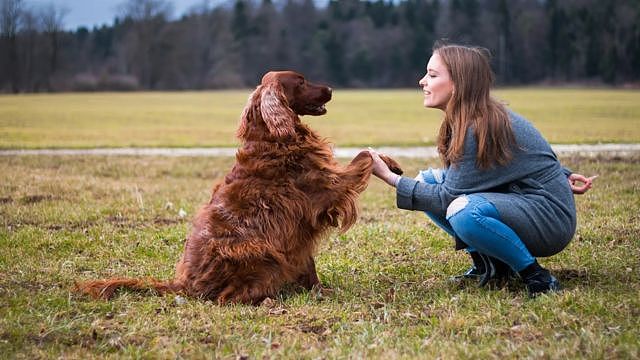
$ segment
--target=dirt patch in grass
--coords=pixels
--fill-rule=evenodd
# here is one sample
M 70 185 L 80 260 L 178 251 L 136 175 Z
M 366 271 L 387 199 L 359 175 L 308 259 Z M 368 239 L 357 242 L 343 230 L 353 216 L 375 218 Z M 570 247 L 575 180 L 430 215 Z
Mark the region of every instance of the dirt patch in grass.
M 34 195 L 29 195 L 23 196 L 20 200 L 21 203 L 26 204 L 33 204 L 38 203 L 44 201 L 52 201 L 57 199 L 56 197 L 50 194 L 36 194 Z
M 169 226 L 183 223 L 187 220 L 181 219 L 177 219 L 162 217 L 158 217 L 151 219 L 147 221 L 141 220 L 135 220 L 130 218 L 119 216 L 108 216 L 105 220 L 109 223 L 117 227 L 124 228 L 145 228 L 155 226 Z
M 562 269 L 554 271 L 555 276 L 560 280 L 585 282 L 589 280 L 592 275 L 587 270 L 583 269 L 578 270 L 574 269 Z
M 50 231 L 81 231 L 85 233 L 92 228 L 98 226 L 102 223 L 108 223 L 118 228 L 125 229 L 163 228 L 185 223 L 188 219 L 177 218 L 157 217 L 147 220 L 135 220 L 130 218 L 118 216 L 107 216 L 102 220 L 74 221 L 63 223 L 43 223 L 31 220 L 16 220 L 6 219 L 10 221 L 3 225 L 10 230 L 15 230 L 24 227 L 33 227 Z
M 45 290 L 58 289 L 64 288 L 65 285 L 53 282 L 46 282 L 30 280 L 26 280 L 13 278 L 5 279 L 0 282 L 0 286 L 1 288 L 17 290 L 21 291 L 25 291 L 31 293 L 41 292 Z

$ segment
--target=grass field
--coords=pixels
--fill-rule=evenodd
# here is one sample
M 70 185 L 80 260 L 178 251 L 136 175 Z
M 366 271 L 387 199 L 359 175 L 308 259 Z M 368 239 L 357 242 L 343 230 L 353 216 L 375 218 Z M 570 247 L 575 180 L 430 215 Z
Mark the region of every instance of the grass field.
M 140 147 L 157 147 L 236 146 L 235 129 L 250 90 L 213 92 L 73 94 L 0 95 L 0 148 L 70 148 L 135 146 Z M 557 143 L 640 142 L 640 90 L 519 88 L 497 90 L 495 96 L 507 102 L 512 109 L 528 117 L 542 132 L 550 142 Z M 358 91 L 354 90 L 336 90 L 327 115 L 319 118 L 307 117 L 303 119 L 339 146 L 432 145 L 441 119 L 441 112 L 422 108 L 422 93 L 417 88 L 413 90 Z
M 540 261 L 556 274 L 566 289 L 560 293 L 528 300 L 524 287 L 516 281 L 505 288 L 479 289 L 472 283 L 455 284 L 447 279 L 469 266 L 465 255 L 452 250 L 452 241 L 421 214 L 396 210 L 393 191 L 375 179 L 361 198 L 361 219 L 346 235 L 331 234 L 322 244 L 317 260 L 321 281 L 334 291 L 321 297 L 311 293 L 285 292 L 269 306 L 219 306 L 207 301 L 121 292 L 112 302 L 94 301 L 70 292 L 73 281 L 118 275 L 169 278 L 181 251 L 189 220 L 200 204 L 207 201 L 211 184 L 229 170 L 233 159 L 128 157 L 0 157 L 0 353 L 2 358 L 254 358 L 547 358 L 640 358 L 640 174 L 639 159 L 562 159 L 565 164 L 586 175 L 601 174 L 593 191 L 577 198 L 579 225 L 576 237 L 563 253 Z M 12 137 L 10 143 L 3 134 L 4 146 L 72 145 L 59 139 L 41 140 Z M 409 175 L 436 162 L 399 159 Z M 203 127 L 210 115 L 203 113 L 192 117 Z M 213 94 L 194 94 L 204 107 Z M 44 122 L 33 123 L 33 130 L 42 131 Z M 154 138 L 146 138 L 137 145 L 150 145 Z M 104 145 L 117 145 L 116 139 L 105 139 Z M 32 101 L 32 96 L 10 100 Z M 188 214 L 183 218 L 178 215 L 181 208 Z M 622 138 L 630 142 L 638 137 Z M 150 94 L 130 96 L 154 97 Z
M 219 306 L 207 301 L 122 292 L 112 302 L 94 301 L 71 292 L 74 281 L 114 276 L 170 278 L 180 253 L 194 212 L 208 199 L 210 187 L 232 167 L 232 158 L 107 157 L 94 156 L 0 156 L 0 358 L 435 358 L 640 358 L 640 158 L 564 158 L 563 163 L 579 173 L 600 175 L 593 190 L 577 199 L 579 226 L 573 242 L 559 255 L 540 261 L 557 276 L 566 289 L 560 293 L 528 300 L 524 287 L 515 280 L 506 287 L 478 288 L 472 283 L 453 283 L 448 278 L 468 268 L 466 255 L 452 250 L 452 241 L 420 213 L 396 210 L 393 191 L 375 179 L 361 198 L 361 220 L 346 235 L 331 234 L 323 243 L 316 260 L 322 283 L 333 291 L 323 295 L 287 290 L 267 306 Z M 0 95 L 0 148 L 64 148 L 142 146 L 236 146 L 233 132 L 250 90 L 240 91 L 167 93 Z M 533 121 L 550 143 L 640 142 L 640 91 L 552 89 L 498 89 L 496 96 Z M 303 119 L 339 146 L 432 145 L 442 114 L 422 108 L 419 90 L 370 91 L 335 90 L 327 117 Z M 435 159 L 420 160 L 399 159 L 409 176 L 422 168 L 437 165 Z

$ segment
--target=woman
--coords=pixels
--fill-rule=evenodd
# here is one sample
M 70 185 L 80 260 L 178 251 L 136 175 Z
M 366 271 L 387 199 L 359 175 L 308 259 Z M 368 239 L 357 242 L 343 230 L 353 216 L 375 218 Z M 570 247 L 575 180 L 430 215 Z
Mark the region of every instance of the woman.
M 592 180 L 562 167 L 548 143 L 528 121 L 507 109 L 489 95 L 493 77 L 486 49 L 454 45 L 436 45 L 427 66 L 426 75 L 418 82 L 424 92 L 424 107 L 441 109 L 445 115 L 439 132 L 437 147 L 445 169 L 422 170 L 416 179 L 398 176 L 390 171 L 375 151 L 370 150 L 375 161 L 374 174 L 397 189 L 397 206 L 402 209 L 425 211 L 433 221 L 456 239 L 456 249 L 466 248 L 475 263 L 463 277 L 481 277 L 481 286 L 491 278 L 509 276 L 514 270 L 525 283 L 530 295 L 559 290 L 560 286 L 556 278 L 538 264 L 536 258 L 554 255 L 564 249 L 572 238 L 576 228 L 576 211 L 572 192 L 580 195 L 592 187 Z

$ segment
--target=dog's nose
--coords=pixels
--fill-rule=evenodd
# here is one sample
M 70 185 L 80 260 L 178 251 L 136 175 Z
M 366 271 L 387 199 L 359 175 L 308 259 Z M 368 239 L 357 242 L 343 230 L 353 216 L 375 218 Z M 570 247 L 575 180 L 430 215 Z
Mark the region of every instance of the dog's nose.
M 327 94 L 330 96 L 332 95 L 332 91 L 333 89 L 331 87 L 327 86 L 326 89 Z

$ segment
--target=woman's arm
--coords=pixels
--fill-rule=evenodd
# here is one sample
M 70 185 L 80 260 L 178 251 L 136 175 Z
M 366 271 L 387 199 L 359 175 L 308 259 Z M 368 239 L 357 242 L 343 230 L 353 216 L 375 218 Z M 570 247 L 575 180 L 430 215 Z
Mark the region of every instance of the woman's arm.
M 442 184 L 429 184 L 405 177 L 397 175 L 391 172 L 375 150 L 368 149 L 374 161 L 373 170 L 373 174 L 392 186 L 397 188 L 397 205 L 399 209 L 425 211 L 444 218 L 447 204 L 456 197 L 445 190 Z

